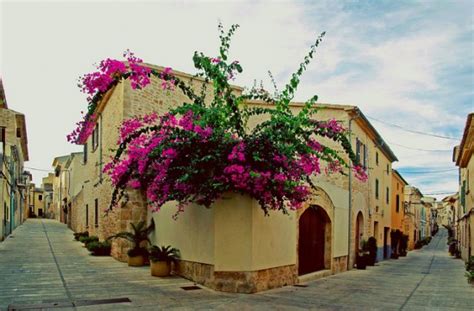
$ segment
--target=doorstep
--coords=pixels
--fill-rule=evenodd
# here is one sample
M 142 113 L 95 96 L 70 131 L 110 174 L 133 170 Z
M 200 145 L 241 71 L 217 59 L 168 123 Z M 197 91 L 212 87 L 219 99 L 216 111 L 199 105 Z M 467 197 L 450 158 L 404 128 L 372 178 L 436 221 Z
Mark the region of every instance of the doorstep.
M 322 270 L 299 276 L 298 277 L 298 283 L 303 283 L 315 280 L 322 278 L 327 277 L 333 274 L 331 270 L 327 269 L 323 270 Z

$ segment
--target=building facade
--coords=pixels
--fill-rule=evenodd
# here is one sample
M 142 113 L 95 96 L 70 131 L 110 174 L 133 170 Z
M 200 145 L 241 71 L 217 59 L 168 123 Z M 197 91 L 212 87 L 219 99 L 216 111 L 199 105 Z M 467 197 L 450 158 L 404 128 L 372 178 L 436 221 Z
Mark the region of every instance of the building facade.
M 404 189 L 405 203 L 404 210 L 404 214 L 405 214 L 403 223 L 404 229 L 404 234 L 408 235 L 408 250 L 413 250 L 415 246 L 416 241 L 420 240 L 421 234 L 421 221 L 422 211 L 424 211 L 424 206 L 422 200 L 423 196 L 419 189 L 413 186 L 407 185 Z
M 471 186 L 474 185 L 474 159 L 473 155 L 474 145 L 474 112 L 468 115 L 462 139 L 461 144 L 454 149 L 453 160 L 459 168 L 459 197 L 457 209 L 455 216 L 457 234 L 458 246 L 461 252 L 461 257 L 465 260 L 474 255 L 474 195 Z
M 151 85 L 141 90 L 132 90 L 128 81 L 119 83 L 105 95 L 94 112 L 97 117 L 94 131 L 85 143 L 82 156 L 57 157 L 53 163 L 56 173 L 54 192 L 55 202 L 71 208 L 61 220 L 68 222 L 75 231 L 88 231 L 102 240 L 120 231 L 129 230 L 131 222 L 135 223 L 141 220 L 155 221 L 156 229 L 152 236 L 152 242 L 158 245 L 172 245 L 180 249 L 182 257 L 178 269 L 178 273 L 197 282 L 218 290 L 234 292 L 253 292 L 294 283 L 310 278 L 341 272 L 352 268 L 362 240 L 374 236 L 377 241 L 379 260 L 390 257 L 390 243 L 392 191 L 392 162 L 398 160 L 383 139 L 359 109 L 354 106 L 322 104 L 317 119 L 337 119 L 348 129 L 352 146 L 357 156 L 367 171 L 369 179 L 364 183 L 355 179 L 349 171 L 347 175 L 319 175 L 313 179 L 318 188 L 302 209 L 289 215 L 273 213 L 266 218 L 256 202 L 247 197 L 230 194 L 228 198 L 217 202 L 213 208 L 207 209 L 201 206 L 190 206 L 176 221 L 171 218 L 177 208 L 172 202 L 162 207 L 159 213 L 150 214 L 140 192 L 130 190 L 128 200 L 120 207 L 108 212 L 112 189 L 109 179 L 103 174 L 103 167 L 113 154 L 111 150 L 117 148 L 118 134 L 117 129 L 126 118 L 153 112 L 163 114 L 188 99 L 178 91 L 170 92 L 162 89 L 159 82 L 153 77 Z M 126 254 L 129 244 L 115 239 L 112 245 L 112 255 L 119 260 L 126 260 Z M 262 102 L 252 101 L 244 104 L 251 107 L 268 105 Z M 293 103 L 290 108 L 296 113 L 304 106 L 299 103 Z M 180 79 L 190 80 L 192 76 L 176 72 Z M 199 87 L 202 81 L 194 78 L 193 86 Z M 75 171 L 80 171 L 82 176 L 74 179 Z M 68 179 L 61 177 L 63 172 L 68 172 Z M 234 92 L 239 93 L 243 90 L 236 86 Z M 152 66 L 158 71 L 164 68 Z M 263 120 L 250 120 L 256 123 Z
M 405 211 L 404 207 L 405 205 L 405 201 L 404 190 L 408 183 L 401 175 L 397 170 L 393 169 L 392 172 L 392 182 L 391 186 L 393 190 L 392 192 L 391 211 L 391 230 L 398 230 L 405 233 L 404 222 L 405 215 Z
M 8 108 L 2 81 L 0 79 L 0 222 L 0 240 L 2 240 L 10 234 L 16 227 L 22 223 L 26 216 L 25 212 L 27 184 L 28 175 L 24 173 L 24 162 L 28 161 L 28 146 L 25 117 L 24 115 Z

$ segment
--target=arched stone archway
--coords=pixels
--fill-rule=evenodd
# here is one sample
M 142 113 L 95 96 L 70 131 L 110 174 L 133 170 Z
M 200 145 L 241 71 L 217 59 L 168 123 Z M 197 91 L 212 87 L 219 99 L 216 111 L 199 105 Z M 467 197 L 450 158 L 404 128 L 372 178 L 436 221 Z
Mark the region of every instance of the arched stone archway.
M 324 209 L 317 205 L 311 205 L 302 213 L 299 219 L 298 257 L 298 275 L 302 275 L 325 269 L 331 269 L 331 264 L 332 232 L 331 221 L 328 215 Z
M 354 258 L 356 258 L 358 250 L 361 248 L 361 240 L 363 239 L 364 233 L 364 219 L 363 215 L 361 211 L 359 211 L 356 218 L 355 231 L 355 240 L 354 251 L 355 255 Z

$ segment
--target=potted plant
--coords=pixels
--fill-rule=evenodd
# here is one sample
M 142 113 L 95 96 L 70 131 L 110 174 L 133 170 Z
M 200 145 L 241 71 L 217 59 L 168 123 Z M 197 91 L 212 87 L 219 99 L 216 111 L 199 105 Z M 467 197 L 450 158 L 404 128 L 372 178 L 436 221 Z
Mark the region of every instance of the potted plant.
M 376 237 L 370 237 L 367 242 L 367 248 L 369 253 L 367 265 L 372 266 L 374 266 L 376 261 L 377 255 L 377 242 L 375 238 Z
M 399 250 L 399 256 L 401 256 L 403 257 L 407 255 L 408 242 L 409 236 L 404 234 L 403 235 L 401 231 L 400 233 L 400 240 L 399 245 L 400 243 Z
M 420 249 L 422 248 L 424 244 L 422 240 L 417 240 L 415 243 L 414 248 L 416 249 Z
M 400 231 L 398 230 L 393 230 L 390 232 L 391 242 L 391 247 L 392 251 L 391 256 L 392 259 L 398 259 L 399 255 L 398 249 L 399 251 L 400 237 Z
M 162 246 L 160 247 L 155 245 L 150 248 L 149 253 L 151 271 L 151 275 L 160 277 L 169 276 L 171 271 L 171 262 L 175 263 L 180 257 L 179 250 L 170 246 Z
M 361 243 L 361 247 L 358 251 L 356 258 L 356 265 L 357 269 L 360 269 L 365 270 L 366 268 L 369 254 L 366 240 L 362 240 Z
M 148 255 L 147 249 L 141 245 L 145 242 L 149 243 L 150 241 L 148 237 L 150 233 L 154 230 L 154 224 L 153 219 L 151 223 L 147 228 L 145 222 L 146 221 L 141 221 L 137 224 L 130 223 L 132 230 L 131 232 L 120 232 L 108 238 L 107 240 L 118 238 L 124 239 L 132 243 L 132 248 L 128 250 L 127 254 L 128 256 L 128 266 L 143 266 Z
M 92 255 L 97 256 L 109 256 L 110 254 L 111 249 L 111 245 L 109 241 L 100 242 L 98 241 L 94 241 L 87 244 L 87 248 L 91 253 Z

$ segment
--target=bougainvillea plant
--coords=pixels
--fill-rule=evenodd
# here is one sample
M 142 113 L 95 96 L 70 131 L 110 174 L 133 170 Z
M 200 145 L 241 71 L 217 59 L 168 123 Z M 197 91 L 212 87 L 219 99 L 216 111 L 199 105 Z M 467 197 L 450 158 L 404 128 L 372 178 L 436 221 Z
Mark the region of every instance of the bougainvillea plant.
M 134 89 L 148 86 L 152 75 L 160 80 L 163 89 L 184 93 L 190 100 L 160 116 L 154 113 L 124 121 L 120 129 L 118 148 L 114 157 L 104 168 L 114 186 L 110 209 L 116 206 L 129 188 L 144 190 L 150 209 L 157 211 L 168 201 L 178 201 L 178 214 L 191 202 L 209 207 L 227 191 L 247 195 L 257 200 L 266 214 L 270 210 L 279 210 L 285 213 L 300 208 L 310 194 L 310 188 L 314 186 L 311 177 L 324 171 L 328 174 L 338 172 L 343 174 L 344 168 L 351 167 L 355 176 L 364 181 L 367 177 L 364 169 L 358 164 L 343 126 L 335 120 L 315 120 L 317 96 L 312 97 L 296 113 L 290 106 L 301 77 L 325 34 L 320 35 L 282 92 L 273 96 L 261 88 L 253 88 L 243 94 L 237 94 L 229 82 L 242 68 L 239 61 L 228 61 L 229 41 L 239 25 L 233 25 L 226 34 L 219 24 L 221 46 L 217 57 L 209 57 L 195 51 L 193 58 L 194 64 L 198 72 L 195 76 L 203 78 L 203 88 L 198 95 L 187 83 L 175 76 L 170 68 L 160 71 L 139 65 L 142 61 L 129 52 L 125 54 L 128 64 L 112 60 L 102 61 L 98 72 L 84 76 L 81 89 L 90 96 L 89 111 L 84 122 L 70 139 L 81 144 L 90 133 L 86 121 L 92 121 L 95 107 L 105 93 L 121 80 L 130 79 Z M 352 166 L 348 164 L 340 153 L 322 143 L 329 140 L 338 143 L 352 162 Z M 250 100 L 261 100 L 264 104 L 254 108 L 244 103 Z M 261 121 L 255 127 L 249 129 L 249 120 L 256 117 Z M 206 98 L 206 88 L 209 84 L 213 86 L 212 98 Z

